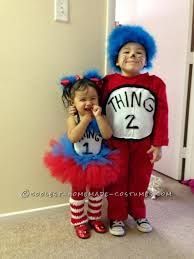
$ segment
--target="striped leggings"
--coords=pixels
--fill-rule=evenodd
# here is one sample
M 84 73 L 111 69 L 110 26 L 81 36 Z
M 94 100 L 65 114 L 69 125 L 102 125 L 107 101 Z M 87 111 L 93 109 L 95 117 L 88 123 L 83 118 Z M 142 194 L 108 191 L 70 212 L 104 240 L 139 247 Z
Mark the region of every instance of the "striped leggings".
M 72 187 L 72 194 L 70 200 L 71 221 L 71 225 L 77 226 L 88 222 L 88 220 L 96 220 L 101 218 L 101 214 L 103 197 L 103 190 L 95 189 L 89 189 L 87 194 L 86 189 L 82 190 L 78 189 L 79 188 Z M 88 200 L 87 212 L 86 213 L 85 206 L 85 199 L 87 196 Z

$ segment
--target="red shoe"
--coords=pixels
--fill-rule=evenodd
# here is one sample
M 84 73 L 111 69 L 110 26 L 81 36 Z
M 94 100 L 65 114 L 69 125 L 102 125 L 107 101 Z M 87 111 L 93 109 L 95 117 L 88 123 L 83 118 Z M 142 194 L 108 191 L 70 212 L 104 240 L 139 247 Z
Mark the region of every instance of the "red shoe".
M 90 237 L 90 230 L 88 226 L 89 225 L 84 224 L 80 224 L 82 225 L 75 226 L 75 230 L 78 237 L 82 239 L 86 239 Z
M 107 230 L 103 222 L 98 220 L 90 220 L 89 223 L 91 227 L 92 228 L 98 233 L 106 233 L 107 231 Z

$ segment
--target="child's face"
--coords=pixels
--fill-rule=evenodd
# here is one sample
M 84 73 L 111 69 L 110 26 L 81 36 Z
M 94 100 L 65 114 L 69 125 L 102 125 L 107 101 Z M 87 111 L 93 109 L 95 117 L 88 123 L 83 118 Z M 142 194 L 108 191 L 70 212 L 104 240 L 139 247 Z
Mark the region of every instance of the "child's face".
M 126 76 L 134 76 L 140 73 L 140 72 L 144 67 L 146 63 L 146 54 L 145 50 L 143 46 L 137 43 L 129 42 L 131 43 L 128 43 L 121 48 L 118 55 L 118 59 L 116 65 L 120 67 L 122 74 Z
M 77 110 L 79 114 L 79 115 L 83 116 L 89 112 L 91 112 L 92 109 L 94 105 L 98 105 L 99 104 L 99 100 L 98 95 L 96 91 L 93 87 L 88 86 L 85 90 L 79 90 L 75 91 L 75 94 L 73 104 Z

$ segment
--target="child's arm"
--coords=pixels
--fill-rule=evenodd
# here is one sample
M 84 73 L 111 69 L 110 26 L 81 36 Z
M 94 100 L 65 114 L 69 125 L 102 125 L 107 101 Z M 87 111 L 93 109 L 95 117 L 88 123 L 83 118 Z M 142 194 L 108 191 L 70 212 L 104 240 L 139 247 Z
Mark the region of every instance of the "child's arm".
M 111 127 L 110 127 L 106 118 L 103 114 L 102 116 L 102 108 L 99 106 L 96 105 L 94 106 L 92 111 L 94 116 L 96 120 L 101 134 L 104 139 L 108 139 L 111 138 L 113 132 L 112 131 Z
M 79 141 L 83 136 L 86 130 L 88 125 L 90 122 L 92 118 L 90 114 L 86 114 L 82 119 L 77 125 L 73 116 L 69 116 L 67 120 L 67 136 L 72 143 L 75 143 Z
M 156 95 L 157 99 L 156 112 L 155 110 L 154 119 L 154 126 L 153 131 L 151 137 L 151 144 L 156 147 L 167 146 L 168 144 L 168 107 L 166 91 L 166 86 L 163 81 L 159 78 L 153 75 L 154 81 L 153 81 L 155 89 L 157 89 Z

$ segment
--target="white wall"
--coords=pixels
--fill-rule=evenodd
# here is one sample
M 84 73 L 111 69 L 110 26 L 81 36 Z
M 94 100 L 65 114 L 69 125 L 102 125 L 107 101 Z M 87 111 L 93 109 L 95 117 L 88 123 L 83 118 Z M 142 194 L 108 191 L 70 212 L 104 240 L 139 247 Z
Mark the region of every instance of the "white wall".
M 120 22 L 122 24 L 127 24 L 136 22 L 137 18 L 137 4 L 138 4 L 137 0 L 116 0 L 116 7 L 115 20 Z
M 189 35 L 190 13 L 190 0 L 170 0 L 166 1 L 162 0 L 132 0 L 134 1 L 119 0 L 117 2 L 118 12 L 115 18 L 122 23 L 129 23 L 142 25 L 148 29 L 154 36 L 157 42 L 158 48 L 158 52 L 153 71 L 149 72 L 152 74 L 156 74 L 162 78 L 166 82 L 169 105 L 169 132 L 170 142 L 168 148 L 163 148 L 163 159 L 155 165 L 155 169 L 176 179 L 180 179 L 181 173 L 181 150 L 183 141 L 184 119 L 186 95 L 186 86 L 188 61 L 187 58 L 189 50 Z
M 65 131 L 65 114 L 61 99 L 61 91 L 57 84 L 57 80 L 62 73 L 70 74 L 79 73 L 92 66 L 98 68 L 103 72 L 104 68 L 106 9 L 106 1 L 92 0 L 70 0 L 70 19 L 69 23 L 54 22 L 54 0 L 48 0 L 22 0 L 12 1 L 0 0 L 0 21 L 1 40 L 0 49 L 0 116 L 1 120 L 0 139 L 0 173 L 1 177 L 0 184 L 0 213 L 5 213 L 54 205 L 67 202 L 69 198 L 67 187 L 60 183 L 50 176 L 43 164 L 42 157 L 47 148 L 50 138 L 58 138 Z M 31 192 L 67 192 L 65 197 L 51 198 L 30 196 L 22 199 L 20 194 L 27 189 Z

